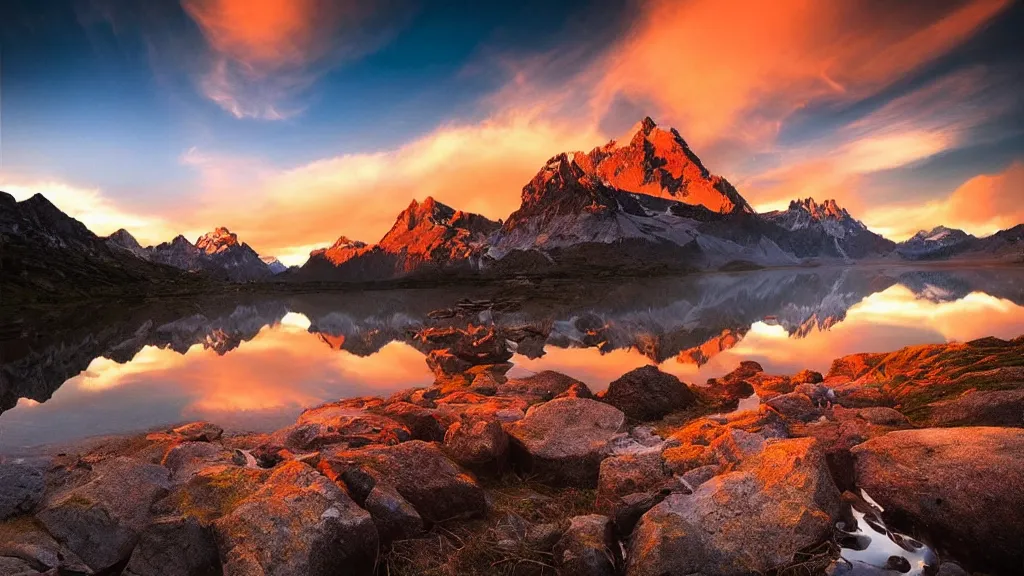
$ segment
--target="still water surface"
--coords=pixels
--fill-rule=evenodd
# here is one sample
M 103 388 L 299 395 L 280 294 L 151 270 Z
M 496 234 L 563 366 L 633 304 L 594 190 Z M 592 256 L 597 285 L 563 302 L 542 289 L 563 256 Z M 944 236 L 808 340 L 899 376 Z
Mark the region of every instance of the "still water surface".
M 548 283 L 541 285 L 217 298 L 127 306 L 114 303 L 48 315 L 15 319 L 1 328 L 0 453 L 19 453 L 37 446 L 70 442 L 93 436 L 136 432 L 204 418 L 236 431 L 268 431 L 291 423 L 303 408 L 344 397 L 388 394 L 405 388 L 430 385 L 435 379 L 425 361 L 425 348 L 411 335 L 428 326 L 494 325 L 532 336 L 509 345 L 515 349 L 510 377 L 553 369 L 583 380 L 596 392 L 628 370 L 652 363 L 690 383 L 731 372 L 741 360 L 756 360 L 772 373 L 792 373 L 805 368 L 826 372 L 834 358 L 853 353 L 887 351 L 910 345 L 962 341 L 988 336 L 1010 338 L 1024 334 L 1024 270 L 1017 268 L 931 268 L 884 267 L 759 272 L 642 280 Z

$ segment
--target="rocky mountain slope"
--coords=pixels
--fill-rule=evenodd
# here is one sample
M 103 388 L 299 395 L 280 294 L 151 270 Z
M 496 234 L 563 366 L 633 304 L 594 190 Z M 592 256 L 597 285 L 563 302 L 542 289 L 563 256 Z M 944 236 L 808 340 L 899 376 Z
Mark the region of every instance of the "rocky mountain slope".
M 265 256 L 260 258 L 267 266 L 271 273 L 274 275 L 280 274 L 288 270 L 288 267 L 283 264 L 278 258 L 271 256 Z
M 147 261 L 121 248 L 114 248 L 90 231 L 80 222 L 66 215 L 40 194 L 19 202 L 8 194 L 0 192 L 0 306 L 15 306 L 20 303 L 58 301 L 91 296 L 161 293 L 195 289 L 202 279 L 188 278 L 176 269 Z
M 910 260 L 965 260 L 992 259 L 1013 262 L 1024 262 L 1024 224 L 998 232 L 986 237 L 979 238 L 960 230 L 939 226 L 929 231 L 922 230 L 914 236 L 898 245 L 896 251 L 902 258 Z
M 376 244 L 372 246 L 343 236 L 330 247 L 312 252 L 309 261 L 294 275 L 294 279 L 307 280 L 362 281 L 387 280 L 410 276 L 421 276 L 440 273 L 464 272 L 474 270 L 489 236 L 500 225 L 480 215 L 458 211 L 429 197 L 421 203 L 415 200 L 399 214 L 391 230 Z
M 709 171 L 676 130 L 659 128 L 650 118 L 643 119 L 627 136 L 587 152 L 562 153 L 551 158 L 522 190 L 520 207 L 503 222 L 453 209 L 431 198 L 411 204 L 399 214 L 391 230 L 372 246 L 341 236 L 333 245 L 312 252 L 305 266 L 293 270 L 261 257 L 226 228 L 218 228 L 193 243 L 182 236 L 154 247 L 143 248 L 126 230 L 119 230 L 98 247 L 84 225 L 69 222 L 57 208 L 39 197 L 27 200 L 5 225 L 24 237 L 27 245 L 74 251 L 82 258 L 106 258 L 113 254 L 238 282 L 260 281 L 276 277 L 280 281 L 374 282 L 401 279 L 451 281 L 531 275 L 650 274 L 840 263 L 890 257 L 908 260 L 977 259 L 1024 262 L 1024 224 L 981 239 L 942 226 L 897 245 L 875 233 L 832 199 L 819 204 L 812 197 L 792 201 L 787 209 L 758 215 L 732 185 Z M 43 233 L 40 222 L 50 223 Z
M 675 129 L 666 130 L 658 127 L 650 117 L 646 117 L 631 129 L 628 134 L 586 154 L 577 151 L 569 156 L 587 174 L 615 189 L 667 199 L 693 206 L 701 206 L 713 212 L 728 213 L 739 211 L 753 213 L 752 208 L 728 181 L 710 173 Z
M 626 192 L 610 187 L 587 172 L 565 153 L 551 159 L 522 191 L 522 205 L 490 240 L 485 264 L 493 269 L 506 270 L 512 266 L 502 261 L 509 260 L 520 267 L 532 257 L 537 267 L 554 269 L 592 266 L 625 270 L 665 268 L 680 271 L 721 267 L 730 263 L 743 262 L 766 266 L 794 264 L 799 261 L 763 234 L 745 234 L 745 224 L 752 223 L 753 216 L 741 210 L 723 214 L 708 209 L 658 197 Z M 714 230 L 732 228 L 724 234 L 716 234 Z
M 131 254 L 141 259 L 166 265 L 190 272 L 203 272 L 213 277 L 238 282 L 242 282 L 267 279 L 275 274 L 270 265 L 266 262 L 248 245 L 239 241 L 237 235 L 222 226 L 200 237 L 195 244 L 180 235 L 169 241 L 143 249 L 136 239 L 123 228 L 105 239 L 109 247 Z
M 918 260 L 937 259 L 951 257 L 968 248 L 972 242 L 978 239 L 961 230 L 948 228 L 944 226 L 938 226 L 929 231 L 922 230 L 909 239 L 898 244 L 896 250 L 901 257 L 911 260 Z
M 848 261 L 870 257 L 884 256 L 892 252 L 895 247 L 894 243 L 871 231 L 860 221 L 852 217 L 846 209 L 839 206 L 835 200 L 828 199 L 819 205 L 812 197 L 801 200 L 793 200 L 786 211 L 774 211 L 760 215 L 766 220 L 776 224 L 790 233 L 786 245 L 798 257 L 836 258 Z

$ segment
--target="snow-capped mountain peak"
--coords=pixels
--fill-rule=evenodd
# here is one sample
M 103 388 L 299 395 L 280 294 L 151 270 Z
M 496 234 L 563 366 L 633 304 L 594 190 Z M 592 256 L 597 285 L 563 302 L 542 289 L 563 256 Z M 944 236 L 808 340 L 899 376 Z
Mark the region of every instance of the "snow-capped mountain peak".
M 207 254 L 213 254 L 225 251 L 239 244 L 237 235 L 231 232 L 226 227 L 218 227 L 213 231 L 201 236 L 196 242 L 195 246 Z
M 574 153 L 571 158 L 585 173 L 616 189 L 675 201 L 694 206 L 702 206 L 714 212 L 727 213 L 738 211 L 754 213 L 748 203 L 727 180 L 710 172 L 675 129 L 662 129 L 649 117 L 645 117 L 623 136 L 585 154 L 581 152 Z
M 276 275 L 285 272 L 288 268 L 275 257 L 273 256 L 264 256 L 260 258 L 267 266 L 272 274 Z

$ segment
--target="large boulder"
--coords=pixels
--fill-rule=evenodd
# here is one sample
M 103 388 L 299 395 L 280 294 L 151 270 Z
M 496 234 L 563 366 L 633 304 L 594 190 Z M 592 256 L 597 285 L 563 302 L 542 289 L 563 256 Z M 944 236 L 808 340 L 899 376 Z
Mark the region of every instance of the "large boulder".
M 764 403 L 778 412 L 787 419 L 804 422 L 808 422 L 817 418 L 822 414 L 817 405 L 816 407 L 809 396 L 799 392 L 793 392 L 774 397 Z
M 672 494 L 642 517 L 630 540 L 627 569 L 629 576 L 702 573 L 707 576 L 729 576 L 737 574 L 763 573 L 790 563 L 799 550 L 829 539 L 840 509 L 840 495 L 831 478 L 822 453 L 813 439 L 789 439 L 769 442 L 761 454 L 745 461 L 737 470 L 717 476 L 699 486 L 691 495 Z
M 0 557 L 16 558 L 40 572 L 55 570 L 62 575 L 88 574 L 92 572 L 75 554 L 60 544 L 37 523 L 27 516 L 22 516 L 5 522 L 0 522 Z M 0 569 L 0 574 L 8 574 Z
M 523 398 L 532 403 L 549 401 L 557 397 L 571 397 L 592 398 L 593 394 L 585 384 L 569 376 L 553 371 L 543 371 L 536 374 L 522 378 L 511 378 L 496 388 L 496 393 L 503 396 L 514 396 Z
M 331 576 L 343 571 L 358 574 L 371 572 L 377 554 L 378 535 L 370 515 L 362 509 L 336 485 L 308 465 L 293 460 L 279 466 L 258 491 L 240 503 L 231 513 L 216 520 L 214 525 L 225 574 L 272 574 L 278 576 Z
M 1021 389 L 1013 390 L 969 391 L 956 398 L 933 403 L 928 405 L 923 409 L 916 423 L 922 426 L 933 427 L 976 426 L 1024 427 L 1024 382 Z
M 596 487 L 601 461 L 611 454 L 611 442 L 622 432 L 626 416 L 619 410 L 605 403 L 583 398 L 560 398 L 532 407 L 527 413 L 525 418 L 508 426 L 508 430 L 518 464 L 536 476 L 538 480 L 560 486 Z
M 157 519 L 144 530 L 125 570 L 125 576 L 215 576 L 221 574 L 221 566 L 212 530 L 207 526 L 203 526 L 195 517 L 171 516 Z
M 896 431 L 873 439 L 853 448 L 857 484 L 885 509 L 885 514 L 898 526 L 905 523 L 928 534 L 931 542 L 952 552 L 955 557 L 970 561 L 970 568 L 995 573 L 1010 573 L 1024 566 L 1024 525 L 1021 521 L 1024 497 L 1024 430 L 1014 428 L 966 427 Z
M 470 474 L 449 459 L 437 444 L 418 441 L 412 441 L 386 447 L 370 447 L 360 450 L 340 450 L 327 452 L 321 457 L 320 468 L 331 479 L 347 484 L 347 478 L 357 477 L 362 481 L 382 482 L 392 486 L 410 503 L 424 520 L 435 522 L 452 519 L 482 516 L 486 510 L 484 491 Z
M 230 464 L 233 460 L 233 453 L 223 448 L 220 444 L 202 441 L 188 441 L 176 445 L 167 452 L 161 463 L 171 471 L 173 481 L 177 483 L 186 481 L 202 470 L 214 464 Z
M 695 404 L 697 400 L 693 392 L 675 376 L 661 371 L 656 366 L 645 366 L 631 371 L 611 383 L 606 391 L 599 394 L 599 399 L 619 409 L 631 419 L 643 421 L 656 420 L 670 413 L 687 408 Z
M 494 420 L 474 419 L 476 420 L 461 420 L 452 424 L 448 429 L 444 439 L 445 450 L 454 461 L 471 470 L 478 472 L 500 472 L 505 464 L 508 447 L 508 438 L 500 423 Z
M 598 496 L 603 501 L 613 502 L 617 499 L 630 494 L 660 489 L 671 478 L 665 469 L 660 451 L 653 450 L 639 453 L 618 455 L 607 458 L 600 463 L 598 485 Z
M 61 491 L 49 497 L 36 516 L 50 534 L 77 555 L 94 571 L 102 571 L 128 559 L 138 540 L 140 534 L 149 524 L 152 517 L 151 507 L 155 501 L 166 494 L 171 485 L 168 470 L 162 466 L 144 463 L 125 457 L 120 457 L 97 464 L 87 483 L 69 490 Z
M 195 518 L 206 525 L 223 516 L 231 513 L 238 505 L 260 489 L 266 482 L 272 471 L 259 468 L 244 468 L 232 465 L 213 465 L 198 472 L 181 485 L 175 487 L 168 496 L 154 506 L 154 512 L 165 516 L 180 515 Z
M 372 444 L 391 445 L 411 439 L 411 433 L 404 425 L 390 418 L 352 406 L 351 402 L 341 402 L 324 405 L 304 411 L 295 425 L 280 430 L 274 434 L 274 442 L 289 448 L 304 450 L 318 449 L 324 446 L 336 444 L 344 444 L 348 447 L 355 448 Z
M 570 526 L 554 546 L 553 554 L 561 576 L 615 576 L 622 561 L 618 542 L 616 538 L 612 522 L 608 517 L 599 515 L 574 516 L 570 521 Z
M 45 484 L 42 472 L 38 468 L 18 463 L 0 463 L 0 521 L 12 516 L 30 513 L 42 500 Z

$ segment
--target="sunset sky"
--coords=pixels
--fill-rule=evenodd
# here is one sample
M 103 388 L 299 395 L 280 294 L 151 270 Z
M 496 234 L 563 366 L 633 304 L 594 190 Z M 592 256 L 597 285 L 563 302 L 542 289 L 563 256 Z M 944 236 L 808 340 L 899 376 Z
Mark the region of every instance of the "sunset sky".
M 4 0 L 0 5 L 2 55 L 0 188 L 22 199 L 39 191 L 101 235 L 125 226 L 146 245 L 227 226 L 263 255 L 277 255 L 290 264 L 343 235 L 373 243 L 412 198 L 434 197 L 456 208 L 502 219 L 518 206 L 520 190 L 548 158 L 561 151 L 590 149 L 622 133 L 645 115 L 678 130 L 711 170 L 728 178 L 758 211 L 780 208 L 796 197 L 834 198 L 875 230 L 897 240 L 940 223 L 983 235 L 1024 221 L 1024 3 L 1010 0 L 822 0 L 656 0 L 577 2 L 521 0 L 511 3 L 409 0 Z

